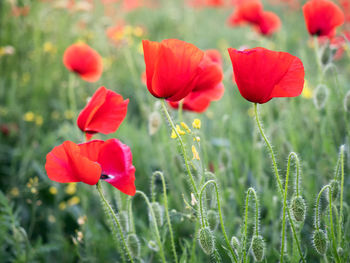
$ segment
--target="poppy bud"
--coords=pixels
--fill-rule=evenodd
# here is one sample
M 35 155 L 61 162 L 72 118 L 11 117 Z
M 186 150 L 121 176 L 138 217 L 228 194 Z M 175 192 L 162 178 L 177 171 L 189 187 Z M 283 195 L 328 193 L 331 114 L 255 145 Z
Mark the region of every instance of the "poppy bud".
M 240 247 L 240 243 L 237 237 L 236 236 L 232 236 L 230 244 L 233 250 L 237 253 L 239 251 Z
M 163 207 L 157 202 L 152 202 L 151 204 L 154 214 L 156 221 L 156 222 L 159 227 L 163 225 L 164 220 L 163 219 Z M 151 222 L 153 219 L 150 213 L 149 214 Z
M 218 216 L 217 212 L 213 210 L 209 210 L 207 214 L 207 218 L 210 230 L 213 231 L 217 228 L 218 224 Z
M 329 94 L 329 92 L 327 86 L 323 84 L 319 84 L 315 90 L 314 101 L 314 103 L 317 109 L 319 109 L 319 110 L 324 108 L 328 98 Z
M 158 131 L 161 124 L 161 117 L 159 113 L 160 112 L 154 111 L 149 115 L 148 122 L 148 131 L 151 136 L 155 134 Z
M 344 99 L 344 103 L 343 101 L 344 105 L 344 108 L 346 112 L 350 112 L 350 91 L 348 91 L 345 96 Z
M 159 250 L 159 248 L 156 242 L 152 240 L 151 239 L 148 243 L 148 247 L 153 251 L 158 252 Z
M 129 226 L 128 215 L 126 211 L 121 211 L 119 214 L 119 221 L 122 228 L 125 233 L 129 232 Z
M 137 235 L 132 233 L 127 236 L 127 245 L 133 258 L 138 258 L 140 255 L 140 242 L 137 236 Z
M 258 235 L 260 236 L 254 236 L 252 240 L 251 247 L 253 256 L 254 256 L 255 261 L 259 262 L 263 260 L 264 256 L 265 243 L 262 237 L 262 236 Z
M 326 235 L 323 230 L 317 230 L 314 232 L 313 239 L 314 246 L 316 250 L 319 254 L 323 255 L 326 253 L 327 247 L 327 239 Z
M 215 241 L 214 236 L 212 232 L 209 227 L 205 227 L 205 228 L 200 229 L 198 237 L 200 245 L 205 254 L 209 255 L 213 253 L 215 249 Z
M 339 184 L 337 180 L 333 180 L 330 182 L 330 186 L 332 197 L 332 201 L 337 199 L 339 192 Z
M 300 196 L 295 196 L 292 200 L 291 204 L 291 208 L 293 213 L 294 219 L 299 222 L 303 222 L 305 219 L 306 207 L 304 199 Z
M 337 252 L 340 257 L 342 257 L 344 253 L 343 249 L 340 247 L 338 247 Z

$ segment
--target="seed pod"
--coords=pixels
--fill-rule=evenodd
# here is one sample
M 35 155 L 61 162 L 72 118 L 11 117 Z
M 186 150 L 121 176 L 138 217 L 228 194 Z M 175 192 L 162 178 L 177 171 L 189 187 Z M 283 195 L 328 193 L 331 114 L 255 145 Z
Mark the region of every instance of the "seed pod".
M 148 122 L 148 129 L 149 133 L 151 136 L 155 134 L 159 129 L 161 124 L 161 117 L 158 111 L 154 111 L 149 115 Z
M 344 102 L 343 100 L 344 105 L 344 109 L 346 112 L 350 112 L 350 89 L 346 94 L 344 98 Z
M 151 239 L 148 243 L 148 247 L 155 252 L 158 252 L 159 250 L 159 248 L 156 242 L 152 240 Z
M 218 216 L 217 212 L 213 210 L 209 210 L 207 213 L 207 217 L 210 230 L 213 231 L 217 228 L 219 222 L 218 220 Z
M 315 90 L 314 97 L 314 103 L 317 109 L 319 109 L 319 110 L 324 108 L 328 98 L 329 92 L 327 86 L 323 84 L 319 84 Z
M 163 207 L 157 202 L 152 202 L 151 204 L 155 217 L 157 225 L 160 227 L 163 225 L 164 220 L 163 211 Z M 153 219 L 151 215 L 151 213 L 149 213 L 150 218 L 151 222 Z
M 236 236 L 232 236 L 230 244 L 233 250 L 237 253 L 239 251 L 240 247 L 240 243 L 237 237 Z
M 254 257 L 255 261 L 259 262 L 263 260 L 264 256 L 265 243 L 262 237 L 262 236 L 258 235 L 260 236 L 254 236 L 252 240 L 251 246 L 251 250 Z
M 209 255 L 213 253 L 215 249 L 215 241 L 214 236 L 209 227 L 205 227 L 205 228 L 200 229 L 198 237 L 199 241 L 199 243 L 203 251 L 208 255 Z
M 342 248 L 340 247 L 338 247 L 337 250 L 338 255 L 341 257 L 343 256 L 344 252 Z
M 129 234 L 127 237 L 127 245 L 133 258 L 138 258 L 140 255 L 140 243 L 138 238 L 136 234 Z
M 303 222 L 305 220 L 306 208 L 305 202 L 303 198 L 300 196 L 296 196 L 292 199 L 291 204 L 291 209 L 295 220 L 299 222 Z
M 332 180 L 330 183 L 330 188 L 332 192 L 332 201 L 336 200 L 338 196 L 339 192 L 339 182 L 336 180 Z M 328 195 L 327 196 L 328 198 Z
M 327 239 L 326 235 L 323 230 L 316 230 L 313 235 L 313 240 L 314 246 L 316 250 L 320 255 L 324 255 L 326 253 L 327 249 Z
M 119 218 L 120 224 L 122 228 L 124 231 L 124 232 L 128 233 L 129 231 L 129 226 L 128 215 L 127 211 L 121 211 L 119 214 Z

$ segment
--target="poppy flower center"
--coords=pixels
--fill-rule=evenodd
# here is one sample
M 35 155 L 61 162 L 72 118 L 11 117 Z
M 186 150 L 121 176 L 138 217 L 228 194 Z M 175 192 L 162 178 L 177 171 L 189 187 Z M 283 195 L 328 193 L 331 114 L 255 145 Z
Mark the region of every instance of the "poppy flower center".
M 102 173 L 100 179 L 105 180 L 110 179 L 112 179 L 116 176 L 105 174 Z

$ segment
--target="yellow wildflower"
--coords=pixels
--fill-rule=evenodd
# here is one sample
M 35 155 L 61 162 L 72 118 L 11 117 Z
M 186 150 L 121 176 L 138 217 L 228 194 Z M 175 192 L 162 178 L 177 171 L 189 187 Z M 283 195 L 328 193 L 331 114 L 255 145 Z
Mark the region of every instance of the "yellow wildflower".
M 305 81 L 303 90 L 301 94 L 302 97 L 306 99 L 312 99 L 313 97 L 313 91 L 310 87 L 307 81 Z
M 57 48 L 51 43 L 53 42 L 45 42 L 43 46 L 44 53 L 56 54 L 55 53 L 57 52 Z
M 143 47 L 142 43 L 139 43 L 137 48 L 138 54 L 139 52 L 142 56 L 143 54 Z
M 70 195 L 72 195 L 76 193 L 76 183 L 69 183 L 65 190 L 66 193 Z
M 185 135 L 186 133 L 187 132 L 183 131 L 179 125 L 176 125 L 176 130 L 179 135 Z
M 186 123 L 182 122 L 180 123 L 182 127 L 186 130 L 187 133 L 191 133 L 191 131 L 189 127 L 188 127 Z
M 193 138 L 193 142 L 194 141 L 200 142 L 200 138 L 201 137 L 197 136 Z
M 41 126 L 43 123 L 43 117 L 39 115 L 35 117 L 35 123 L 37 126 Z
M 67 206 L 66 204 L 67 203 L 63 201 L 59 203 L 59 209 L 61 210 L 65 210 Z
M 172 139 L 176 139 L 177 138 L 177 134 L 176 134 L 175 130 L 172 130 L 171 137 Z
M 56 195 L 58 192 L 57 188 L 53 186 L 52 185 L 49 189 L 49 191 L 52 195 Z
M 27 122 L 32 122 L 34 121 L 35 115 L 32 111 L 29 111 L 25 113 L 23 117 L 23 120 Z
M 15 197 L 19 196 L 19 189 L 17 187 L 13 187 L 15 188 L 12 188 L 10 192 L 11 196 Z
M 195 160 L 200 160 L 200 158 L 198 152 L 195 147 L 196 146 L 192 145 L 192 150 L 193 156 L 192 160 L 197 159 Z
M 76 196 L 74 196 L 68 200 L 67 203 L 70 207 L 71 206 L 76 205 L 80 203 L 80 198 Z
M 192 124 L 193 128 L 198 129 L 202 128 L 201 127 L 201 120 L 197 118 L 195 119 L 194 120 Z
M 143 34 L 143 29 L 139 26 L 135 27 L 133 29 L 133 34 L 137 37 L 141 37 Z

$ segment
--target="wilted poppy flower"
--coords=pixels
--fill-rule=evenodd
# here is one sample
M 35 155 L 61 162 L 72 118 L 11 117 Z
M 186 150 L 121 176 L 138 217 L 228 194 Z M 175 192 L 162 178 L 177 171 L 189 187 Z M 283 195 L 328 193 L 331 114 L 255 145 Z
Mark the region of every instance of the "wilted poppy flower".
M 199 66 L 200 70 L 195 87 L 183 100 L 183 109 L 200 113 L 205 111 L 209 106 L 211 101 L 220 100 L 224 92 L 224 87 L 222 83 L 223 75 L 222 71 L 221 64 L 215 61 L 221 61 L 221 57 L 220 53 L 213 50 L 206 51 L 203 59 Z M 169 102 L 170 106 L 174 108 L 178 108 L 179 102 Z
M 261 20 L 261 15 L 263 11 L 263 7 L 261 2 L 257 0 L 253 0 L 255 1 L 249 1 L 239 4 L 235 10 L 228 19 L 228 24 L 232 26 L 234 26 L 242 24 L 247 23 L 255 25 L 259 24 L 260 18 Z
M 118 128 L 124 119 L 127 113 L 127 107 L 130 99 L 123 100 L 123 97 L 115 92 L 109 90 L 104 87 L 100 87 L 95 93 L 84 109 L 80 113 L 77 120 L 77 125 L 82 131 L 86 133 L 86 139 L 89 140 L 96 133 L 100 133 L 107 134 L 115 132 Z
M 96 82 L 100 77 L 102 73 L 103 68 L 102 63 L 102 59 L 98 53 L 93 49 L 86 44 L 82 43 L 77 43 L 79 44 L 74 44 L 68 47 L 65 51 L 63 58 L 63 62 L 67 69 L 77 74 L 84 80 L 90 82 Z
M 235 79 L 235 81 L 242 96 L 249 101 L 262 104 L 267 102 L 275 97 L 294 97 L 300 95 L 302 91 L 304 82 L 304 68 L 300 59 L 286 52 L 278 52 L 259 47 L 242 51 L 230 48 L 228 50 L 232 63 Z
M 194 87 L 198 70 L 198 66 L 205 53 L 193 45 L 176 39 L 169 39 L 161 41 L 160 43 L 146 40 L 143 40 L 144 59 L 146 65 L 147 87 L 150 93 L 157 98 L 164 98 L 170 101 L 176 101 L 180 100 L 190 93 Z
M 344 15 L 341 9 L 335 4 L 331 1 L 327 0 L 309 0 L 303 7 L 303 11 L 306 24 L 308 30 L 311 35 L 322 36 L 334 36 L 336 28 L 344 23 Z
M 95 140 L 78 145 L 70 141 L 66 141 L 62 144 L 54 148 L 51 152 L 47 154 L 45 168 L 48 176 L 51 180 L 62 183 L 77 182 L 82 182 L 91 185 L 95 185 L 101 178 L 127 195 L 134 195 L 136 190 L 134 185 L 135 177 L 135 168 L 132 164 L 132 155 L 129 147 L 116 139 L 110 139 L 106 141 Z
M 266 35 L 271 35 L 277 31 L 278 31 L 281 25 L 281 23 L 280 19 L 275 13 L 267 11 L 263 11 L 265 12 L 262 12 L 260 20 L 258 25 L 258 29 L 261 34 Z

